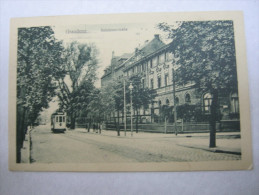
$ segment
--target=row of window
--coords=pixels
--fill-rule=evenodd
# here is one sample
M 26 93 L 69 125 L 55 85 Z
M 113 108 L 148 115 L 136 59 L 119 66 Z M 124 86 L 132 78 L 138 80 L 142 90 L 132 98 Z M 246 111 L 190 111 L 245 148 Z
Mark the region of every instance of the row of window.
M 146 71 L 147 67 L 153 68 L 156 65 L 160 65 L 158 64 L 163 63 L 167 61 L 171 60 L 171 58 L 172 58 L 168 52 L 166 52 L 160 55 L 157 55 L 157 56 L 151 59 L 147 62 L 144 63 L 140 65 L 138 65 L 127 71 L 127 76 L 132 76 L 130 75 L 136 73 Z
M 232 93 L 230 99 L 230 112 L 235 114 L 239 113 L 239 107 L 238 94 L 236 93 Z M 207 93 L 203 95 L 203 109 L 205 113 L 210 113 L 210 109 L 212 102 L 212 95 L 209 93 Z M 185 103 L 191 103 L 191 97 L 189 93 L 186 93 L 185 96 Z M 179 99 L 177 96 L 175 100 L 176 105 L 180 104 L 179 103 Z M 166 105 L 170 106 L 170 102 L 169 99 L 166 99 Z M 162 105 L 161 100 L 158 101 L 158 106 L 161 107 Z M 154 106 L 153 104 L 152 106 Z
M 239 113 L 239 107 L 238 94 L 236 93 L 232 93 L 230 97 L 230 112 L 235 114 Z M 207 94 L 204 94 L 203 98 L 203 102 L 204 110 L 205 112 L 210 113 L 210 108 L 212 101 L 212 95 L 209 93 L 205 93 Z
M 191 103 L 191 97 L 189 93 L 186 93 L 185 96 L 185 103 Z M 178 104 L 179 104 L 179 99 L 177 96 L 175 99 L 175 103 Z M 166 99 L 166 105 L 169 106 L 170 104 L 170 103 L 169 99 Z M 159 107 L 162 106 L 161 99 L 160 101 L 159 99 L 158 104 Z
M 56 122 L 65 122 L 65 116 L 56 116 Z
M 158 55 L 154 58 L 149 61 L 150 68 L 153 68 L 153 65 L 160 65 L 158 64 L 163 63 L 167 61 L 168 61 L 168 53 L 166 52 L 160 55 Z
M 168 86 L 169 84 L 169 77 L 168 73 L 164 75 L 164 85 L 163 86 Z M 162 87 L 162 82 L 161 75 L 157 77 L 157 88 L 161 88 Z M 154 89 L 154 80 L 152 77 L 150 80 L 150 88 L 153 89 Z

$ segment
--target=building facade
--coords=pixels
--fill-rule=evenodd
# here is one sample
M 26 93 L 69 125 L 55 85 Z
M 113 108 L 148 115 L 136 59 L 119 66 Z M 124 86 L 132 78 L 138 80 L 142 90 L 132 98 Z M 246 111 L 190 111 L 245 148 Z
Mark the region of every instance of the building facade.
M 177 85 L 177 78 L 174 78 L 174 72 L 177 68 L 174 64 L 175 58 L 170 51 L 170 44 L 165 44 L 160 40 L 159 35 L 155 35 L 152 41 L 146 41 L 144 45 L 138 48 L 131 54 L 127 54 L 117 57 L 113 54 L 110 66 L 106 70 L 102 78 L 102 88 L 112 80 L 126 79 L 139 74 L 141 77 L 142 86 L 145 87 L 156 90 L 157 94 L 156 98 L 153 101 L 148 110 L 142 110 L 140 114 L 142 123 L 152 123 L 156 122 L 158 123 L 163 121 L 162 113 L 163 109 L 162 108 L 166 106 L 169 110 L 168 121 L 173 123 L 173 110 L 176 105 L 183 108 L 178 118 L 184 118 L 184 120 L 193 121 L 202 120 L 201 117 L 194 117 L 195 113 L 198 115 L 205 116 L 209 113 L 212 97 L 210 93 L 201 93 L 196 90 L 195 83 L 190 80 L 186 85 Z M 238 93 L 235 91 L 224 94 L 219 94 L 221 120 L 239 120 L 239 112 Z M 174 85 L 175 80 L 175 99 L 173 94 Z M 193 114 L 189 114 L 186 112 L 192 112 Z M 123 122 L 123 117 L 121 117 L 121 122 Z M 185 108 L 186 113 L 183 112 Z

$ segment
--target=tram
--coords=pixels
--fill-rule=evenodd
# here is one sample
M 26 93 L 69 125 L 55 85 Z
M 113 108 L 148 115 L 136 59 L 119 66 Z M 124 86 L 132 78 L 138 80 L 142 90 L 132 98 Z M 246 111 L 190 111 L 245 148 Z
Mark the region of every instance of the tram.
M 66 130 L 66 114 L 63 112 L 56 112 L 52 114 L 51 117 L 51 130 L 54 132 L 63 132 L 63 134 Z

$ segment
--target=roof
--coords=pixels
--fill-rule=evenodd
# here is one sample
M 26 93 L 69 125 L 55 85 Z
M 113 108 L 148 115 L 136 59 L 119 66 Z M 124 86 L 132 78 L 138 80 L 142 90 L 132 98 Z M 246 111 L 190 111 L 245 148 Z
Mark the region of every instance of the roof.
M 159 35 L 155 34 L 153 39 L 149 42 L 144 42 L 146 43 L 139 48 L 137 48 L 138 50 L 139 51 L 145 55 L 145 56 L 152 53 L 156 51 L 165 45 L 165 43 L 164 43 L 160 40 Z
M 125 53 L 120 56 L 118 56 L 120 61 L 122 59 L 127 59 L 132 56 L 132 53 Z
M 111 65 L 104 70 L 106 70 L 104 76 L 103 74 L 102 78 L 111 73 L 113 66 L 114 70 L 115 70 L 125 66 L 126 65 L 125 69 L 126 68 L 127 69 L 135 65 L 135 62 L 137 62 L 145 57 L 149 56 L 159 51 L 167 45 L 161 41 L 158 34 L 155 34 L 153 39 L 151 41 L 147 41 L 142 45 L 135 49 L 135 52 L 131 53 L 125 53 L 120 56 L 114 56 L 114 52 L 113 51 L 113 56 L 111 61 Z
M 161 49 L 166 47 L 167 45 L 160 40 L 159 35 L 154 35 L 154 37 L 150 42 L 146 41 L 144 45 L 143 45 L 138 48 L 136 48 L 135 53 L 128 61 L 129 62 L 125 69 L 127 69 L 135 65 L 135 62 L 137 62 L 144 58 L 145 57 L 149 56 L 155 53 Z
M 114 56 L 113 56 L 111 60 L 111 64 L 104 70 L 105 72 L 103 76 L 100 78 L 104 78 L 107 74 L 108 76 L 112 71 L 113 67 L 115 69 L 119 68 L 121 64 L 122 64 L 129 58 L 134 54 L 131 53 L 125 53 L 120 56 Z M 113 54 L 114 55 L 114 51 Z

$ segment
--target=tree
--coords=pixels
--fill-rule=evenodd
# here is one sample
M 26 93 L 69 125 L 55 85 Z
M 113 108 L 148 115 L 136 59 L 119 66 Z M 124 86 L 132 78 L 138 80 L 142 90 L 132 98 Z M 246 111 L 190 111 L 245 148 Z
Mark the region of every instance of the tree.
M 20 162 L 20 152 L 28 125 L 33 125 L 43 108 L 47 108 L 49 102 L 55 94 L 56 85 L 54 79 L 58 75 L 65 74 L 62 70 L 58 68 L 63 62 L 62 54 L 63 50 L 62 43 L 56 40 L 52 28 L 48 26 L 45 27 L 19 28 L 18 31 L 17 76 L 17 115 L 16 142 L 17 162 Z
M 165 133 L 167 133 L 167 124 L 169 119 L 172 118 L 172 108 L 174 107 L 167 105 L 162 105 L 164 106 L 160 106 L 160 118 L 161 116 L 164 121 L 165 125 Z
M 71 125 L 70 128 L 73 129 L 75 128 L 75 124 L 76 118 L 78 114 L 78 109 L 83 108 L 79 105 L 83 102 L 78 100 L 83 97 L 80 91 L 82 90 L 80 86 L 82 85 L 86 86 L 84 93 L 85 96 L 89 96 L 86 94 L 90 94 L 90 91 L 86 89 L 91 85 L 92 85 L 96 78 L 96 71 L 98 62 L 97 59 L 97 50 L 95 46 L 91 44 L 81 44 L 77 42 L 73 42 L 68 45 L 65 51 L 65 57 L 66 63 L 64 64 L 64 68 L 67 73 L 66 77 L 61 77 L 57 80 L 59 88 L 58 96 L 60 101 L 60 106 L 66 110 L 71 121 Z M 69 84 L 66 80 L 71 80 L 71 87 Z
M 157 95 L 155 90 L 147 88 L 142 86 L 141 80 L 141 76 L 137 75 L 135 75 L 130 78 L 127 86 L 126 89 L 128 89 L 129 83 L 130 82 L 131 82 L 133 86 L 132 95 L 132 101 L 133 107 L 136 112 L 136 133 L 138 133 L 138 127 L 140 111 L 141 108 L 146 109 L 147 109 Z M 127 97 L 128 103 L 130 100 L 130 95 L 128 90 Z M 123 102 L 123 99 L 122 100 Z
M 89 111 L 89 106 L 94 97 L 93 94 L 95 91 L 94 83 L 93 82 L 88 80 L 85 80 L 80 83 L 80 84 L 70 95 L 70 102 L 69 107 L 70 109 L 76 111 L 74 112 L 75 120 L 79 118 L 86 118 L 90 115 L 88 114 L 92 111 Z
M 107 116 L 108 115 L 110 114 L 117 114 L 117 117 L 114 116 L 114 124 L 116 128 L 117 132 L 117 135 L 120 136 L 120 130 L 119 117 L 120 117 L 119 113 L 123 111 L 124 106 L 123 97 L 124 99 L 123 84 L 121 81 L 115 82 L 117 81 L 111 81 L 109 84 L 102 88 L 101 93 L 101 100 L 98 105 L 102 105 L 102 113 Z
M 197 110 L 195 110 L 197 106 L 195 105 L 184 104 L 177 107 L 177 116 L 182 119 L 186 122 L 188 122 L 192 120 L 195 116 L 196 113 L 194 112 Z
M 173 64 L 178 67 L 179 67 L 176 72 L 179 84 L 186 84 L 190 79 L 195 82 L 198 90 L 205 92 L 209 92 L 212 96 L 212 101 L 210 109 L 209 121 L 210 127 L 210 147 L 216 147 L 216 140 L 215 136 L 216 132 L 216 122 L 219 118 L 219 107 L 218 97 L 219 93 L 224 93 L 227 91 L 237 91 L 237 80 L 236 61 L 234 37 L 233 21 L 192 21 L 190 22 L 178 22 L 177 25 L 171 26 L 165 23 L 158 24 L 159 28 L 168 33 L 168 37 L 173 40 L 170 48 L 176 59 Z
M 114 123 L 117 131 L 117 135 L 120 136 L 120 123 L 119 125 L 120 112 L 123 113 L 124 105 L 124 85 L 122 80 L 118 81 L 112 81 L 107 85 L 103 88 L 101 93 L 102 95 L 102 103 L 103 113 L 106 115 L 110 114 L 117 113 L 117 117 L 116 118 L 114 115 Z M 136 112 L 136 134 L 138 131 L 138 122 L 141 108 L 146 109 L 148 108 L 149 104 L 151 104 L 152 100 L 155 98 L 156 94 L 155 90 L 154 90 L 147 88 L 143 88 L 142 84 L 141 83 L 141 77 L 137 75 L 135 75 L 125 81 L 126 95 L 126 104 L 130 105 L 130 92 L 129 87 L 131 82 L 133 86 L 132 95 L 132 100 L 133 108 Z
M 92 123 L 96 123 L 100 124 L 102 122 L 103 118 L 104 107 L 101 91 L 100 89 L 94 88 L 92 91 L 92 92 L 89 97 L 89 101 L 90 100 L 86 110 L 88 114 L 87 113 L 88 121 L 88 132 L 90 131 L 90 127 Z

